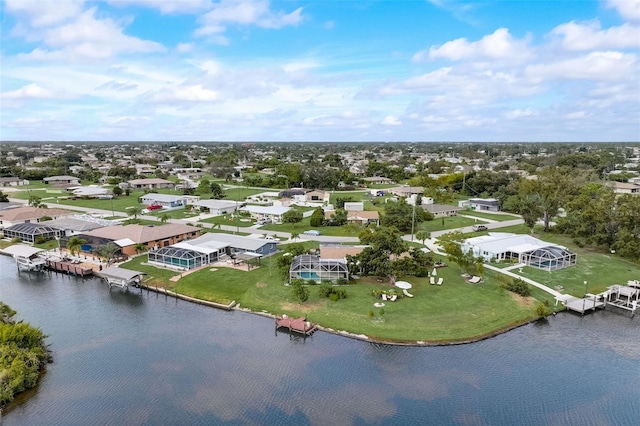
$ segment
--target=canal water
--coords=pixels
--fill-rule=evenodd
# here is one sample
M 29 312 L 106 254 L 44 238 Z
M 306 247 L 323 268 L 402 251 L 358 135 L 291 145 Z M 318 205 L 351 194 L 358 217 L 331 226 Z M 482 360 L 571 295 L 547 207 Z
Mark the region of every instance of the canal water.
M 454 425 L 637 425 L 640 417 L 640 315 L 632 319 L 602 311 L 582 317 L 564 312 L 543 323 L 530 324 L 488 340 L 466 345 L 439 347 L 399 347 L 362 342 L 318 331 L 309 339 L 291 339 L 284 333 L 275 334 L 273 320 L 252 314 L 217 310 L 147 292 L 112 290 L 98 279 L 79 279 L 59 274 L 18 273 L 12 259 L 0 255 L 0 299 L 18 311 L 18 316 L 48 333 L 54 359 L 38 387 L 4 409 L 1 425 L 282 425 L 406 425 L 425 424 Z

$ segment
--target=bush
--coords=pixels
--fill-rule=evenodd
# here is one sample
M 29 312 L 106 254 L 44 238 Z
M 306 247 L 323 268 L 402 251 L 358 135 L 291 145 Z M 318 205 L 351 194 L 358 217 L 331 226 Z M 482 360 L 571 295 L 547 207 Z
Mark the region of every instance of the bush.
M 324 282 L 322 283 L 321 283 L 319 288 L 318 291 L 318 296 L 324 298 L 329 297 L 331 294 L 333 289 L 332 288 L 331 284 Z
M 536 306 L 536 307 L 535 311 L 538 316 L 543 318 L 549 316 L 553 311 L 551 308 L 542 303 L 541 303 Z
M 521 296 L 526 297 L 530 296 L 531 292 L 529 287 L 523 280 L 519 279 L 514 279 L 516 280 L 506 282 L 501 284 L 501 287 L 505 289 L 520 295 Z
M 41 244 L 45 243 L 48 239 L 45 237 L 41 235 L 39 236 L 37 236 L 34 241 L 35 244 Z
M 348 280 L 347 280 L 343 278 L 339 278 L 336 283 L 338 285 L 343 286 L 341 285 L 346 285 L 348 284 Z
M 329 300 L 332 301 L 336 301 L 340 300 L 340 296 L 336 293 L 331 293 L 329 296 Z
M 429 269 L 424 267 L 419 267 L 416 269 L 415 276 L 418 277 L 428 277 L 429 273 Z

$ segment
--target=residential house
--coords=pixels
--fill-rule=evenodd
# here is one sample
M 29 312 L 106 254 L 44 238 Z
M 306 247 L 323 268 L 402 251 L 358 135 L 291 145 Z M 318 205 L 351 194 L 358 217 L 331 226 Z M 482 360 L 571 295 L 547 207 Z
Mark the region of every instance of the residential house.
M 198 196 L 174 195 L 170 194 L 148 193 L 140 197 L 140 203 L 150 206 L 151 205 L 159 205 L 165 208 L 182 208 L 188 204 L 192 204 L 199 201 L 200 197 Z
M 279 193 L 280 198 L 293 198 L 296 196 L 305 196 L 306 193 L 311 191 L 309 189 L 299 188 L 293 188 L 285 190 L 284 190 Z
M 281 223 L 283 214 L 290 210 L 290 207 L 260 206 L 256 206 L 249 205 L 240 209 L 243 211 L 249 212 L 252 218 L 259 220 L 268 219 L 272 220 L 275 223 Z
M 44 241 L 56 238 L 61 235 L 61 231 L 47 224 L 47 222 L 43 222 L 41 223 L 20 223 L 12 225 L 2 230 L 4 238 L 14 239 L 15 238 L 19 239 L 23 242 L 34 244 L 40 240 Z
M 404 186 L 394 187 L 386 190 L 396 196 L 403 197 L 409 197 L 415 194 L 420 194 L 420 195 L 424 194 L 424 187 L 420 186 L 413 187 L 406 185 Z
M 25 179 L 23 179 L 16 177 L 0 177 L 0 187 L 7 187 L 22 186 L 29 185 L 29 181 Z
M 136 248 L 137 244 L 143 244 L 147 250 L 153 250 L 168 246 L 183 241 L 196 238 L 201 235 L 201 229 L 197 227 L 180 224 L 171 223 L 169 224 L 148 226 L 136 224 L 108 226 L 96 229 L 79 235 L 79 237 L 87 241 L 83 250 L 89 252 L 96 247 L 110 242 L 120 246 L 123 254 L 131 256 L 136 254 Z
M 379 213 L 376 211 L 347 211 L 347 223 L 362 225 L 375 224 L 377 227 L 379 224 Z
M 149 252 L 149 263 L 165 266 L 182 270 L 187 270 L 211 264 L 219 261 L 228 259 L 234 261 L 239 260 L 247 262 L 253 259 L 257 259 L 275 252 L 278 244 L 274 241 L 219 233 L 208 233 L 198 238 L 178 243 Z
M 344 205 L 344 210 L 349 211 L 363 211 L 364 209 L 364 202 L 345 202 Z
M 147 178 L 143 179 L 136 179 L 128 181 L 129 186 L 135 189 L 158 189 L 169 188 L 169 189 L 174 187 L 174 183 L 168 180 L 156 178 Z
M 421 207 L 426 211 L 432 214 L 436 218 L 449 217 L 453 216 L 457 216 L 457 212 L 462 208 L 449 205 L 437 204 L 426 204 Z
M 389 178 L 385 177 L 381 177 L 375 176 L 377 177 L 367 177 L 360 179 L 363 181 L 367 183 L 368 184 L 375 184 L 379 185 L 392 184 L 393 180 Z
M 48 219 L 55 219 L 68 217 L 76 213 L 72 211 L 55 208 L 39 208 L 28 206 L 18 207 L 0 211 L 0 228 L 5 228 L 16 224 L 25 223 L 39 223 L 43 218 Z
M 305 193 L 305 201 L 310 202 L 329 202 L 330 198 L 330 193 L 327 191 L 319 190 L 315 189 Z
M 193 203 L 194 207 L 195 207 L 201 211 L 208 211 L 210 215 L 218 216 L 233 213 L 238 209 L 247 205 L 243 202 L 231 201 L 227 200 L 207 199 L 209 200 L 201 200 Z
M 616 182 L 612 182 L 612 186 L 615 193 L 620 194 L 640 194 L 640 184 L 634 183 Z
M 472 210 L 481 211 L 491 211 L 495 212 L 500 211 L 501 207 L 500 205 L 500 201 L 494 198 L 489 198 L 485 199 L 479 198 L 468 199 L 470 200 L 459 201 L 459 207 L 465 207 L 469 206 Z
M 462 245 L 463 252 L 471 251 L 475 257 L 482 257 L 488 261 L 513 261 L 544 270 L 551 271 L 575 265 L 577 260 L 577 255 L 563 246 L 545 242 L 529 235 L 523 234 L 501 233 L 491 233 L 487 235 L 470 238 L 464 241 Z
M 76 177 L 72 176 L 68 176 L 62 175 L 64 176 L 55 176 L 47 177 L 43 179 L 44 183 L 52 186 L 59 187 L 65 187 L 75 185 L 80 185 L 80 179 Z

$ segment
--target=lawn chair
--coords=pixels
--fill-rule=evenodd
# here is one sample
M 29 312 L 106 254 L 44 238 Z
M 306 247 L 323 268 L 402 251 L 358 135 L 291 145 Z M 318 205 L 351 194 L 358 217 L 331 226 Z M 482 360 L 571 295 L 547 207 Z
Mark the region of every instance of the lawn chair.
M 387 301 L 388 299 L 387 300 L 387 295 L 383 293 L 382 295 L 382 299 L 383 301 Z
M 442 285 L 443 283 L 443 279 L 444 278 L 440 277 L 437 282 L 437 285 Z
M 411 298 L 414 297 L 413 295 L 409 293 L 406 289 L 403 289 L 403 294 L 407 297 Z
M 480 283 L 481 279 L 481 277 L 477 276 L 472 276 L 468 281 L 471 283 Z
M 392 295 L 394 296 L 391 296 L 389 300 L 393 302 L 396 301 L 398 296 L 396 295 Z
M 430 276 L 430 283 L 431 285 L 435 285 L 436 284 L 435 279 L 433 276 Z

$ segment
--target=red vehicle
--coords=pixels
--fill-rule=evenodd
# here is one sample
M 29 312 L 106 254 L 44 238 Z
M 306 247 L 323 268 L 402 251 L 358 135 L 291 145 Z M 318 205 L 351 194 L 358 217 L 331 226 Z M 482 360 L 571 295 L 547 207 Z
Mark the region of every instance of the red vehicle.
M 146 209 L 150 211 L 152 211 L 157 210 L 162 208 L 162 206 L 160 205 L 148 205 Z

